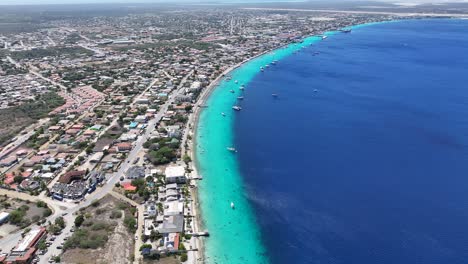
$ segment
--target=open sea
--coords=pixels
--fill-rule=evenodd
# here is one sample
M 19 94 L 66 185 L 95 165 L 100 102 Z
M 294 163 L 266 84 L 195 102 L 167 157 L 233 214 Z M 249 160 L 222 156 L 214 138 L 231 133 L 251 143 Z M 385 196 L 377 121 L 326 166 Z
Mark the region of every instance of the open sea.
M 235 264 L 239 263 L 390 264 L 446 264 L 468 263 L 468 20 L 433 19 L 389 22 L 353 27 L 352 33 L 329 32 L 326 41 L 316 37 L 307 38 L 303 43 L 291 45 L 250 61 L 233 72 L 231 81 L 223 81 L 211 96 L 201 114 L 197 134 L 196 155 L 199 171 L 203 177 L 199 192 L 204 224 L 211 236 L 205 240 L 206 263 Z M 279 61 L 262 72 L 258 69 L 274 60 Z M 238 112 L 231 110 L 232 105 L 240 105 L 243 109 Z M 226 147 L 235 147 L 238 153 L 231 153 Z M 245 92 L 238 88 L 245 83 Z M 231 209 L 230 202 L 235 203 L 235 209 Z

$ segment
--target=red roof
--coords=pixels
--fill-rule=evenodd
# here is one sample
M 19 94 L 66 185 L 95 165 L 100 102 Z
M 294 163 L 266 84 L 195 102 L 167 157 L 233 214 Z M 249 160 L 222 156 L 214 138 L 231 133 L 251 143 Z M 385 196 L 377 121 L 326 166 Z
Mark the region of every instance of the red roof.
M 30 172 L 23 172 L 21 175 L 21 176 L 26 178 L 32 175 L 32 173 Z
M 121 184 L 125 191 L 136 191 L 137 187 L 132 185 L 131 182 L 125 182 Z

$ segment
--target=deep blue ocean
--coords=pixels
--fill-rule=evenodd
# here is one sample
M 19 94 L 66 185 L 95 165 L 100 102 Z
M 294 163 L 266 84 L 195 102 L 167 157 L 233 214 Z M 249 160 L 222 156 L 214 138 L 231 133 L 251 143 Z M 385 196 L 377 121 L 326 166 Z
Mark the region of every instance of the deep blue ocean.
M 468 263 L 468 20 L 416 20 L 378 24 L 354 29 L 351 34 L 339 33 L 283 59 L 276 65 L 259 74 L 247 85 L 241 110 L 235 119 L 235 139 L 239 162 L 247 197 L 252 205 L 271 263 L 286 263 L 433 264 Z M 277 93 L 279 98 L 273 98 L 271 93 Z

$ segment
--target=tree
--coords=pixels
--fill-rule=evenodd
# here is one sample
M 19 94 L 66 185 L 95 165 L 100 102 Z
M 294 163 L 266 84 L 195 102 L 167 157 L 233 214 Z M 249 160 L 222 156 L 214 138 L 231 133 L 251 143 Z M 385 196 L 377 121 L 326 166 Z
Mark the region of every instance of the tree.
M 151 249 L 152 247 L 152 245 L 150 244 L 143 244 L 140 248 L 139 250 L 141 251 L 146 248 L 147 248 Z
M 186 155 L 184 155 L 183 160 L 187 165 L 190 161 L 191 163 L 191 160 L 190 156 Z
M 188 259 L 188 257 L 186 253 L 182 253 L 180 259 L 180 260 L 182 263 L 187 261 Z
M 76 227 L 80 227 L 84 221 L 85 220 L 83 215 L 81 214 L 79 215 L 75 218 L 74 223 Z
M 24 178 L 21 176 L 15 176 L 14 178 L 14 182 L 18 184 L 20 184 L 23 180 Z
M 64 218 L 60 216 L 61 217 L 57 217 L 55 220 L 55 225 L 59 226 L 61 229 L 65 228 L 65 223 Z

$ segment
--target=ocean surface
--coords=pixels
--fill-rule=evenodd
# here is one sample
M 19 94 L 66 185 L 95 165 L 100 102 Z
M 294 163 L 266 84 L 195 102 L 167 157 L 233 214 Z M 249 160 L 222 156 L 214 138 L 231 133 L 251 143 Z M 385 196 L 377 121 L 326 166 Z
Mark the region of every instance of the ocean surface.
M 200 200 L 205 228 L 210 232 L 205 251 L 208 263 L 357 263 L 363 264 L 424 263 L 468 263 L 468 20 L 439 19 L 402 21 L 354 27 L 352 33 L 329 32 L 326 40 L 313 37 L 253 60 L 233 72 L 231 81 L 223 81 L 213 93 L 200 117 L 198 128 L 196 152 L 199 169 L 203 179 L 200 183 Z M 274 60 L 279 62 L 260 73 L 259 68 Z M 230 108 L 237 103 L 243 109 L 237 113 Z M 226 147 L 236 147 L 237 153 L 227 152 Z M 245 92 L 239 89 L 240 84 L 245 84 Z M 235 209 L 230 208 L 230 202 L 235 202 Z M 243 96 L 244 100 L 238 101 L 237 96 Z

